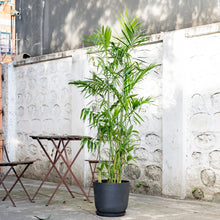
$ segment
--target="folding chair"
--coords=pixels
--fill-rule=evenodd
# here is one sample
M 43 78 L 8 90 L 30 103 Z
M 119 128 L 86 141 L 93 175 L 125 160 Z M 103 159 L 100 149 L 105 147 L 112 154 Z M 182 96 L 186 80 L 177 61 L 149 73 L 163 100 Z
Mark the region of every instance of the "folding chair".
M 16 207 L 15 203 L 10 194 L 18 182 L 21 184 L 21 188 L 22 187 L 30 202 L 32 202 L 32 201 L 24 185 L 21 180 L 21 178 L 30 165 L 34 163 L 34 161 L 15 161 L 11 162 L 9 159 L 9 158 L 6 147 L 4 143 L 5 138 L 1 136 L 0 137 L 0 143 L 2 140 L 2 147 L 3 153 L 4 153 L 7 160 L 7 162 L 2 162 L 1 161 L 0 166 L 2 172 L 2 167 L 7 167 L 9 168 L 5 174 L 3 173 L 1 174 L 0 172 L 0 184 L 4 189 L 6 193 L 6 194 L 2 200 L 3 202 L 8 196 L 11 201 L 14 207 Z M 10 188 L 9 190 L 8 190 L 4 181 L 10 173 L 12 170 L 16 177 L 16 180 Z M 23 169 L 20 174 L 17 173 L 15 169 L 16 166 L 20 165 L 18 166 L 22 165 L 23 167 Z
M 88 194 L 87 193 L 88 197 L 92 197 L 94 196 L 90 196 L 91 190 L 93 187 L 93 183 L 95 179 L 95 174 L 98 173 L 97 166 L 99 162 L 98 158 L 98 154 L 97 157 L 97 158 L 93 160 L 88 160 L 90 159 L 84 160 L 87 161 L 89 163 L 91 174 L 92 175 L 89 187 Z M 105 173 L 107 172 L 103 172 L 101 173 Z
M 91 190 L 93 187 L 93 182 L 95 179 L 95 173 L 98 173 L 96 169 L 98 163 L 99 163 L 98 159 L 94 160 L 84 160 L 87 161 L 89 163 L 90 169 L 92 176 L 89 187 L 88 193 L 88 197 L 90 197 Z

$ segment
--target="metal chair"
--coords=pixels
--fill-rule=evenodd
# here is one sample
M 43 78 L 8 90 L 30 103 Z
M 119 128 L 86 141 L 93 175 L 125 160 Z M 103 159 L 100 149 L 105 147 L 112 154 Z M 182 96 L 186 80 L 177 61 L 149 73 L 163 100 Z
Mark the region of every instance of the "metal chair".
M 87 193 L 88 197 L 92 197 L 94 196 L 90 196 L 91 190 L 93 187 L 93 183 L 95 179 L 95 174 L 99 172 L 98 171 L 97 166 L 99 162 L 104 162 L 103 160 L 101 161 L 98 160 L 98 156 L 97 154 L 97 158 L 93 160 L 88 159 L 84 161 L 87 161 L 89 163 L 90 169 L 92 176 L 91 181 L 89 186 L 88 195 Z M 107 172 L 103 171 L 102 174 L 106 173 Z
M 9 155 L 8 155 L 6 147 L 4 143 L 5 138 L 2 136 L 0 136 L 0 142 L 2 142 L 2 148 L 3 152 L 7 161 L 8 162 L 1 162 L 0 165 L 1 170 L 0 171 L 3 173 L 0 173 L 0 184 L 4 189 L 6 193 L 6 194 L 2 200 L 3 202 L 8 196 L 11 201 L 14 207 L 16 207 L 15 203 L 10 194 L 18 182 L 21 184 L 21 188 L 22 187 L 30 202 L 32 202 L 31 198 L 24 185 L 22 182 L 21 178 L 30 165 L 34 163 L 34 161 L 15 161 L 11 162 L 9 159 Z M 7 189 L 6 185 L 3 181 L 7 178 L 11 171 L 13 171 L 14 175 L 15 175 L 16 179 L 12 186 L 11 185 L 10 189 Z M 20 174 L 17 173 L 15 169 L 16 165 L 17 167 L 18 165 L 23 167 L 23 169 Z M 2 171 L 2 167 L 7 167 L 9 168 L 5 174 Z
M 93 182 L 95 179 L 95 173 L 98 173 L 96 169 L 97 165 L 99 162 L 97 159 L 95 160 L 84 160 L 87 161 L 89 163 L 90 169 L 92 176 L 91 181 L 89 186 L 89 190 L 87 195 L 89 196 L 87 197 L 91 197 L 90 194 L 91 190 L 93 187 Z

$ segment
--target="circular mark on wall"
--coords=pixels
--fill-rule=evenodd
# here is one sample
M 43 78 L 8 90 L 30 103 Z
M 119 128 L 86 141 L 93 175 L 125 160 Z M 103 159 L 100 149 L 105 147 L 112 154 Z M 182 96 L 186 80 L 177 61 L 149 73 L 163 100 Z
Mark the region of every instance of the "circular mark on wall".
M 147 134 L 145 137 L 145 141 L 147 145 L 151 146 L 155 146 L 159 145 L 161 141 L 159 136 L 155 134 Z
M 59 116 L 61 112 L 61 109 L 59 105 L 57 104 L 56 103 L 53 107 L 53 111 L 55 115 L 55 116 Z
M 126 167 L 124 173 L 125 171 L 125 174 L 129 179 L 134 180 L 139 179 L 141 174 L 141 171 L 139 167 L 135 165 L 130 165 Z
M 29 106 L 28 107 L 28 113 L 33 116 L 37 115 L 36 114 L 36 105 L 31 105 Z
M 202 200 L 200 199 L 204 198 L 204 194 L 203 190 L 200 189 L 200 188 L 196 188 L 192 190 L 192 194 L 195 199 Z
M 195 160 L 200 160 L 201 158 L 201 152 L 193 152 L 192 154 L 192 158 Z
M 197 146 L 202 148 L 209 149 L 215 145 L 216 139 L 214 135 L 212 134 L 205 133 L 201 134 L 197 136 L 196 135 L 195 142 Z
M 194 94 L 192 97 L 192 107 L 193 113 L 202 113 L 207 112 L 204 99 L 203 98 L 200 94 Z
M 24 134 L 22 132 L 18 132 L 18 138 L 19 142 L 24 142 L 25 141 Z
M 220 169 L 220 152 L 219 150 L 215 150 L 210 153 L 209 154 L 209 163 L 211 167 L 216 169 Z
M 162 150 L 158 149 L 156 149 L 153 153 L 153 158 L 155 162 L 161 163 L 162 161 Z
M 219 112 L 220 110 L 220 93 L 218 92 L 216 93 L 211 96 L 211 99 L 212 105 L 216 112 Z
M 134 152 L 135 156 L 139 158 L 136 159 L 141 160 L 147 160 L 147 158 L 148 154 L 146 149 L 142 147 L 135 149 Z
M 17 96 L 17 103 L 19 104 L 23 104 L 23 94 L 21 93 L 20 92 Z
M 41 106 L 41 112 L 42 116 L 48 115 L 49 114 L 50 116 L 50 110 L 48 106 L 44 104 Z
M 30 93 L 26 93 L 28 94 L 25 94 L 25 102 L 27 103 L 31 103 L 32 100 L 33 102 L 32 95 Z
M 134 135 L 133 133 L 133 137 L 135 141 L 141 141 L 141 138 L 139 134 L 135 133 Z
M 65 103 L 64 110 L 65 108 L 65 113 L 69 115 L 71 112 L 71 105 L 72 104 L 68 103 L 66 105 Z
M 205 169 L 201 171 L 201 180 L 204 185 L 210 187 L 210 186 L 214 186 L 216 180 L 216 176 L 214 171 L 210 169 Z
M 160 181 L 162 176 L 162 169 L 158 166 L 153 165 L 149 165 L 145 167 L 145 176 L 151 180 L 156 181 Z
M 34 145 L 35 144 L 30 144 L 28 150 L 29 148 L 29 152 L 31 156 L 33 156 L 37 154 L 38 152 L 38 146 Z M 25 156 L 25 155 L 24 154 L 24 156 Z
M 18 116 L 22 117 L 24 114 L 24 107 L 20 106 L 18 109 Z
M 206 113 L 199 113 L 194 115 L 193 115 L 191 119 L 191 129 L 194 131 L 205 131 L 209 130 L 210 123 L 212 118 L 210 117 L 212 116 Z

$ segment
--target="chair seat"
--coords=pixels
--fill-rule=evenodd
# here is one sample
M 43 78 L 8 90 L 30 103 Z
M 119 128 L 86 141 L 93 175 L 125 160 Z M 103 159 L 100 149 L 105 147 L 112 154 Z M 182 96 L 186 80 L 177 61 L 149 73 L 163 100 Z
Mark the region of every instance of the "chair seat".
M 24 185 L 22 182 L 21 178 L 24 174 L 28 167 L 35 162 L 34 160 L 24 161 L 10 161 L 5 144 L 4 143 L 5 137 L 3 137 L 4 136 L 0 135 L 0 142 L 3 144 L 0 143 L 0 147 L 2 147 L 2 149 L 0 149 L 4 152 L 6 160 L 8 161 L 0 162 L 1 171 L 0 174 L 0 184 L 4 189 L 6 193 L 6 194 L 2 200 L 3 202 L 8 196 L 14 207 L 16 206 L 15 203 L 10 194 L 18 182 L 19 182 L 25 193 L 30 202 L 32 202 L 31 198 Z M 15 181 L 9 189 L 6 187 L 6 183 L 4 183 L 4 181 L 8 176 L 11 172 L 12 171 L 17 179 Z M 19 165 L 21 165 L 18 174 L 17 172 L 15 168 L 15 167 Z M 7 172 L 6 170 L 4 174 L 2 168 L 2 167 L 7 167 Z M 0 129 L 0 134 L 3 134 L 2 133 L 2 131 Z
M 0 163 L 0 166 L 12 166 L 23 165 L 32 164 L 36 161 L 15 161 L 11 162 L 4 162 Z
M 86 159 L 88 160 L 84 160 L 90 163 L 99 163 L 99 160 L 92 160 Z

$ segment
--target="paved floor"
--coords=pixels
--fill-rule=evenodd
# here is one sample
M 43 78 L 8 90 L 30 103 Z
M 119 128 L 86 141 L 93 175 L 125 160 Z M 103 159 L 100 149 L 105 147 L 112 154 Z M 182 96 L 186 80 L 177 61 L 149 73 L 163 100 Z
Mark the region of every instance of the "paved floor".
M 112 220 L 132 220 L 136 219 L 141 220 L 215 220 L 220 219 L 220 204 L 200 201 L 182 200 L 178 200 L 159 197 L 138 195 L 130 194 L 128 209 L 125 216 L 116 218 L 108 218 L 97 216 L 95 213 L 95 208 L 94 203 L 87 203 L 81 195 L 76 195 L 76 198 L 71 198 L 63 186 L 57 193 L 49 206 L 45 206 L 48 199 L 47 197 L 39 195 L 36 198 L 35 203 L 31 203 L 27 200 L 16 201 L 16 207 L 13 207 L 9 199 L 5 201 L 0 201 L 0 220 L 29 220 L 33 219 L 37 220 L 36 216 L 42 219 L 46 219 L 49 215 L 51 220 L 101 220 L 105 219 Z M 25 183 L 31 195 L 33 195 L 39 185 L 39 181 L 25 179 Z M 47 192 L 47 194 L 53 191 L 54 187 L 53 183 L 47 183 L 41 192 Z M 12 196 L 16 198 L 23 196 L 23 193 L 18 186 Z M 4 193 L 1 186 L 0 191 L 0 197 L 2 197 Z M 8 182 L 11 183 L 11 176 Z

